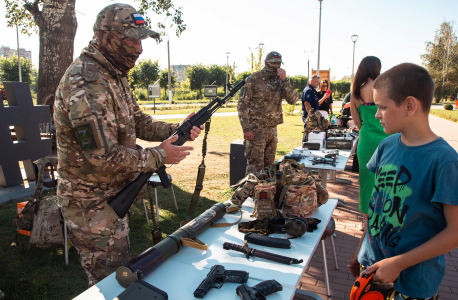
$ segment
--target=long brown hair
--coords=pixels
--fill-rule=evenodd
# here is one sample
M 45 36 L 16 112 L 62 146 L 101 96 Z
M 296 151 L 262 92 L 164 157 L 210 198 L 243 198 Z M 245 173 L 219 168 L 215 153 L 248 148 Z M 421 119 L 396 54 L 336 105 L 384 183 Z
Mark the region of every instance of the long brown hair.
M 321 92 L 325 91 L 323 89 L 323 85 L 325 82 L 328 86 L 327 89 L 330 90 L 330 87 L 328 81 L 325 79 L 321 81 L 320 89 L 320 93 Z
M 360 90 L 362 86 L 366 83 L 369 78 L 375 80 L 380 74 L 381 67 L 381 63 L 380 59 L 374 56 L 366 56 L 361 62 L 358 67 L 357 71 L 353 80 L 352 91 L 353 96 L 358 99 L 360 98 Z

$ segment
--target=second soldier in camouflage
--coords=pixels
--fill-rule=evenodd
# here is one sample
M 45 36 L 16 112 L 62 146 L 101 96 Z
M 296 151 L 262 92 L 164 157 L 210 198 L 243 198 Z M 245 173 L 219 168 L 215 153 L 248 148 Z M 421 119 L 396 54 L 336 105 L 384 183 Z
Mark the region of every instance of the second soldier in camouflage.
M 245 155 L 248 164 L 245 174 L 258 172 L 271 165 L 274 161 L 278 141 L 277 136 L 277 125 L 283 124 L 282 103 L 282 99 L 285 99 L 289 104 L 293 105 L 299 100 L 299 96 L 293 89 L 289 80 L 286 76 L 286 72 L 280 68 L 282 61 L 282 57 L 277 51 L 273 51 L 267 54 L 265 61 L 265 67 L 260 71 L 250 75 L 246 80 L 246 83 L 242 91 L 237 107 L 239 119 L 244 133 Z

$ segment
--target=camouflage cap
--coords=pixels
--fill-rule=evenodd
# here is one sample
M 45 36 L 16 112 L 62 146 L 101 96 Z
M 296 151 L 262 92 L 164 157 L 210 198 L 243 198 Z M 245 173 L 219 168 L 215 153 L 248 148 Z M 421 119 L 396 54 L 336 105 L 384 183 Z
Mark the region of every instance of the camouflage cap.
M 108 6 L 101 10 L 97 16 L 93 29 L 95 31 L 117 31 L 123 34 L 127 37 L 138 40 L 142 40 L 150 37 L 155 39 L 159 38 L 159 33 L 156 32 L 149 29 L 144 26 L 145 22 L 142 16 L 130 5 L 117 3 Z
M 265 60 L 271 62 L 281 62 L 282 64 L 282 58 L 281 54 L 276 51 L 269 52 L 266 56 Z

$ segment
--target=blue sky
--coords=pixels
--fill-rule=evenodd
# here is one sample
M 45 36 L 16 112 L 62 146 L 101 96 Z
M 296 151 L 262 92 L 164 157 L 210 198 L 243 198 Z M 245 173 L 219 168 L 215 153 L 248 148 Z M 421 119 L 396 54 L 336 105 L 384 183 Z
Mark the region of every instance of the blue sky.
M 253 49 L 263 42 L 267 51 L 277 50 L 282 54 L 287 75 L 307 74 L 307 55 L 304 51 L 313 51 L 310 56 L 310 68 L 317 68 L 319 16 L 319 0 L 285 0 L 281 1 L 265 0 L 234 0 L 230 1 L 190 0 L 174 0 L 175 6 L 183 6 L 183 18 L 188 28 L 180 38 L 176 37 L 174 27 L 170 31 L 171 64 L 226 64 L 226 52 L 230 52 L 229 63 L 235 62 L 237 67 L 236 72 L 242 72 L 249 69 L 247 58 L 250 53 L 249 46 Z M 355 56 L 355 71 L 361 59 L 372 54 L 382 60 L 382 71 L 401 63 L 406 62 L 421 64 L 420 54 L 425 53 L 425 42 L 433 40 L 435 32 L 444 20 L 455 21 L 458 10 L 458 0 L 448 0 L 426 1 L 420 0 L 323 0 L 322 6 L 320 69 L 331 69 L 331 76 L 338 79 L 351 74 L 353 43 L 350 35 L 358 34 Z M 76 0 L 78 28 L 75 40 L 75 58 L 92 38 L 92 26 L 98 12 L 105 6 L 115 2 L 110 1 Z M 143 41 L 143 53 L 140 58 L 158 59 L 162 68 L 167 68 L 167 49 L 165 41 L 158 45 L 152 40 Z M 6 18 L 0 20 L 1 44 L 16 49 L 16 29 L 6 27 Z M 33 62 L 37 67 L 39 49 L 38 36 L 20 35 L 20 46 L 32 51 Z M 164 21 L 165 17 L 149 14 L 153 22 Z M 0 2 L 0 15 L 5 16 L 5 4 Z M 123 1 L 137 7 L 139 1 Z

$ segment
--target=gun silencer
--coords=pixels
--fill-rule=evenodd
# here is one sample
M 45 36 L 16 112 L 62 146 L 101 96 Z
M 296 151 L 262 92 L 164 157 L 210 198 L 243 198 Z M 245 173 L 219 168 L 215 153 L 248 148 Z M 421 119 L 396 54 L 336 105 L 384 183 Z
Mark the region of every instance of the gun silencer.
M 222 203 L 217 203 L 197 217 L 167 237 L 156 245 L 150 248 L 131 260 L 125 265 L 118 268 L 116 272 L 116 278 L 119 284 L 125 288 L 129 287 L 132 283 L 149 275 L 163 263 L 181 249 L 181 238 L 195 238 L 202 232 L 225 215 L 227 206 Z

